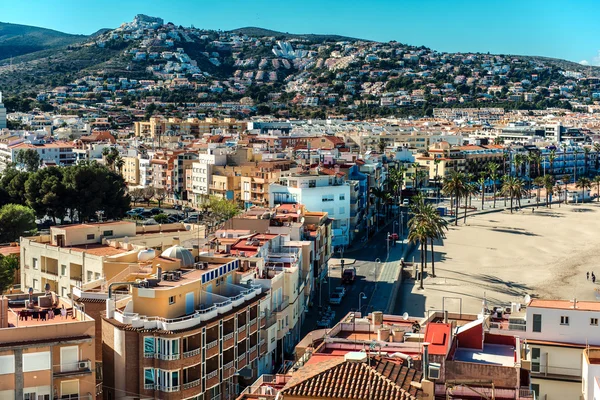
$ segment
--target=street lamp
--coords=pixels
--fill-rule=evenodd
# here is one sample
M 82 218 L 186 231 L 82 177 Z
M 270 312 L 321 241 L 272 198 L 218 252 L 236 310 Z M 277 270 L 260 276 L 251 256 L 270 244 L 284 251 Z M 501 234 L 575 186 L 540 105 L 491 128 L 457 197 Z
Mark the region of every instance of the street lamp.
M 390 238 L 390 234 L 391 233 L 387 232 L 386 240 L 387 246 L 387 256 L 389 259 L 389 254 Z
M 362 300 L 366 300 L 367 298 L 366 294 L 364 292 L 360 292 L 359 295 L 359 300 L 358 298 L 359 304 L 359 313 L 361 312 L 362 306 Z

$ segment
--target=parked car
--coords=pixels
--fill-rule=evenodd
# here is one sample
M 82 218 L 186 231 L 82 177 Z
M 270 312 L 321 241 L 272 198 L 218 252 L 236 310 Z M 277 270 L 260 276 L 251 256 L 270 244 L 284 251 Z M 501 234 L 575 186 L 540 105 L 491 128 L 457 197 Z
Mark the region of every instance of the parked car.
M 344 297 L 346 293 L 346 291 L 344 287 L 343 286 L 339 286 L 335 288 L 334 292 L 336 293 L 340 293 L 342 297 Z
M 342 296 L 340 293 L 336 292 L 335 292 L 331 294 L 329 301 L 332 304 L 337 305 L 341 304 Z
M 180 220 L 172 216 L 169 216 L 167 219 L 168 223 L 178 223 L 179 221 Z
M 137 217 L 139 214 L 139 212 L 133 209 L 128 211 L 127 210 L 126 215 L 127 215 L 131 217 Z
M 142 225 L 158 225 L 158 221 L 157 223 L 153 218 L 148 218 L 142 222 Z
M 198 217 L 196 214 L 195 216 L 191 216 L 183 220 L 183 222 L 188 223 L 197 223 L 198 221 Z
M 164 213 L 164 210 L 160 208 L 153 208 L 149 211 L 153 214 L 151 215 L 156 215 Z
M 399 235 L 397 233 L 393 233 L 389 235 L 389 239 L 395 241 L 399 240 Z
M 410 202 L 410 200 L 408 199 L 404 199 L 403 202 L 403 206 L 408 206 Z
M 130 211 L 134 211 L 139 214 L 140 213 L 144 212 L 146 210 L 142 207 L 136 207 L 138 208 L 134 208 Z
M 151 211 L 143 211 L 137 215 L 141 216 L 139 217 L 146 218 L 151 218 L 154 214 L 151 213 Z
M 174 206 L 173 204 L 173 209 L 176 210 L 182 210 L 182 206 L 177 204 L 175 204 Z

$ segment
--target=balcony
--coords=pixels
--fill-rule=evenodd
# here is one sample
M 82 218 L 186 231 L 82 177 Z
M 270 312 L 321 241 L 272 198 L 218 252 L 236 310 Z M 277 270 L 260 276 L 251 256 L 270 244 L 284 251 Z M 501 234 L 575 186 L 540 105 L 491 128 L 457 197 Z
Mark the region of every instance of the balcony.
M 200 354 L 201 352 L 201 348 L 196 348 L 198 349 L 192 349 L 194 350 L 187 351 L 183 353 L 183 358 L 187 358 L 195 356 Z
M 218 374 L 218 370 L 215 370 L 207 375 L 206 378 L 206 385 L 205 389 L 208 389 L 213 387 L 219 384 L 220 382 L 219 376 Z
M 183 384 L 183 390 L 184 390 L 199 386 L 200 385 L 202 381 L 201 379 L 199 379 L 186 383 Z
M 233 332 L 223 336 L 223 350 L 225 350 L 231 348 L 235 344 L 234 339 L 234 334 Z
M 234 368 L 234 360 L 223 365 L 223 379 L 227 379 L 234 374 L 231 373 Z
M 282 299 L 281 303 L 276 307 L 275 307 L 273 311 L 276 313 L 280 313 L 284 311 L 289 305 L 289 297 L 287 296 L 283 296 Z
M 237 357 L 237 368 L 238 370 L 242 368 L 246 365 L 246 353 L 243 354 Z
M 219 354 L 219 345 L 218 347 L 219 341 L 215 340 L 211 342 L 206 344 L 206 359 L 213 357 L 218 354 Z
M 168 386 L 158 385 L 157 388 L 157 390 L 168 393 L 173 392 L 177 392 L 180 390 L 180 386 L 179 385 L 175 386 Z
M 249 326 L 250 324 L 250 334 L 255 333 L 258 329 L 257 320 L 256 318 L 252 320 L 251 319 Z
M 260 353 L 260 355 L 263 355 L 267 353 L 268 348 L 265 339 L 261 339 L 259 343 Z
M 155 385 L 154 383 L 150 383 L 150 384 L 145 383 L 144 385 L 144 389 L 147 390 L 155 390 Z
M 81 361 L 70 363 L 65 363 L 58 365 L 53 366 L 53 373 L 55 377 L 62 377 L 75 375 L 88 374 L 92 372 L 90 360 L 81 360 Z

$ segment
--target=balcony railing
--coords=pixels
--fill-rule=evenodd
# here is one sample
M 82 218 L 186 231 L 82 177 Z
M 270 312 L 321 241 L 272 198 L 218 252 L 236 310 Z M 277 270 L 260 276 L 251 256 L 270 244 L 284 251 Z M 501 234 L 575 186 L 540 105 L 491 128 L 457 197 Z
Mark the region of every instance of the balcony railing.
M 237 361 L 240 362 L 244 360 L 245 360 L 246 354 L 241 354 L 243 355 L 238 356 Z
M 223 336 L 223 341 L 226 341 L 232 339 L 234 335 L 234 333 L 230 333 L 228 334 Z
M 255 325 L 257 321 L 257 318 L 255 318 L 251 320 L 249 324 L 251 326 Z
M 155 388 L 155 384 L 153 383 L 149 383 L 151 384 L 144 384 L 144 389 L 147 390 L 154 390 Z
M 146 358 L 150 359 L 155 358 L 155 356 L 156 354 L 152 352 L 144 352 L 144 358 Z
M 243 325 L 238 328 L 238 333 L 240 333 L 246 330 L 246 325 Z
M 200 354 L 201 350 L 201 348 L 197 348 L 197 349 L 190 350 L 183 353 L 183 357 L 186 358 L 192 357 L 197 355 Z
M 217 376 L 218 372 L 218 370 L 216 370 L 212 372 L 207 375 L 206 379 L 208 380 L 213 378 Z
M 87 373 L 91 373 L 91 360 L 80 360 L 80 361 L 68 363 L 63 363 L 59 365 L 55 365 L 53 368 L 54 374 L 56 376 L 60 376 L 76 374 Z
M 177 360 L 180 358 L 180 354 L 165 355 L 163 354 L 156 354 L 155 357 L 156 358 L 163 360 L 168 360 L 166 361 L 173 360 Z
M 206 349 L 208 350 L 213 348 L 217 346 L 218 344 L 218 340 L 215 340 L 206 344 Z
M 233 368 L 233 366 L 234 362 L 232 361 L 230 362 L 229 362 L 223 365 L 223 370 L 226 371 L 232 368 Z
M 179 385 L 175 386 L 166 386 L 160 385 L 159 387 L 158 385 L 158 390 L 159 390 L 163 392 L 177 392 L 180 390 L 180 386 Z
M 200 385 L 201 383 L 201 379 L 199 379 L 186 383 L 183 384 L 183 390 L 189 389 Z
M 283 296 L 282 301 L 274 310 L 274 312 L 281 312 L 285 310 L 288 307 L 289 303 L 289 297 L 287 296 Z
M 257 347 L 256 345 L 255 345 L 251 347 L 250 346 L 249 353 L 255 352 L 253 351 L 256 351 Z

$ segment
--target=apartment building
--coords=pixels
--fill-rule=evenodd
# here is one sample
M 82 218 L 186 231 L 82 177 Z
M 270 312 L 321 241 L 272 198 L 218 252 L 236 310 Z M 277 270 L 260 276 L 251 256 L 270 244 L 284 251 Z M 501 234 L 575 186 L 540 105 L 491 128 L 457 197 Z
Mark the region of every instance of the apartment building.
M 70 225 L 51 227 L 50 234 L 31 237 L 22 237 L 20 245 L 21 283 L 23 288 L 32 288 L 37 292 L 49 284 L 51 289 L 65 299 L 74 288 L 105 277 L 107 264 L 120 262 L 131 254 L 145 248 L 154 248 L 162 250 L 173 244 L 174 238 L 181 240 L 204 237 L 204 229 L 198 225 L 169 224 L 150 226 L 136 226 L 135 222 L 120 221 L 103 223 Z
M 113 288 L 128 291 L 130 295 L 119 302 L 112 298 L 110 288 L 106 305 L 106 315 L 102 320 L 104 380 L 105 390 L 109 398 L 124 399 L 137 397 L 169 399 L 232 399 L 236 397 L 237 380 L 245 377 L 257 378 L 257 358 L 267 352 L 267 345 L 261 330 L 267 322 L 260 306 L 266 295 L 259 285 L 247 283 L 247 279 L 254 276 L 254 272 L 245 272 L 239 260 L 230 258 L 200 256 L 199 261 L 190 268 L 154 267 L 152 273 L 140 283 L 132 279 L 129 284 L 116 283 Z
M 121 173 L 124 179 L 127 184 L 132 186 L 136 186 L 140 184 L 140 161 L 139 156 L 127 156 L 122 158 L 124 163 Z
M 416 157 L 416 162 L 428 169 L 428 175 L 430 179 L 432 179 L 437 176 L 442 180 L 450 175 L 453 171 L 461 172 L 465 171 L 466 162 L 459 147 L 452 147 L 448 142 L 439 142 L 430 146 L 428 150 L 428 154 Z
M 76 156 L 73 150 L 73 145 L 69 143 L 60 141 L 50 142 L 46 142 L 42 140 L 37 140 L 29 142 L 24 142 L 10 146 L 10 156 L 11 162 L 15 163 L 17 155 L 20 151 L 31 150 L 37 152 L 41 163 L 48 165 L 52 165 L 69 166 L 75 164 L 76 160 Z
M 198 139 L 204 135 L 218 133 L 229 133 L 240 134 L 246 130 L 246 123 L 237 120 L 233 118 L 226 118 L 222 120 L 214 118 L 206 118 L 204 121 L 196 118 L 186 118 L 188 119 L 174 118 L 152 117 L 147 121 L 134 122 L 134 132 L 136 137 L 149 138 L 160 141 L 162 136 L 169 132 L 171 136 L 175 136 L 190 135 Z
M 211 182 L 209 186 L 209 195 L 225 199 L 237 201 L 241 201 L 240 187 L 242 168 L 234 166 L 213 166 L 212 171 Z
M 281 173 L 279 183 L 269 184 L 269 206 L 273 207 L 279 204 L 303 204 L 308 210 L 326 212 L 333 221 L 332 228 L 332 246 L 345 246 L 349 244 L 351 239 L 351 230 L 355 228 L 351 226 L 351 185 L 344 180 L 344 174 L 333 171 L 321 172 L 319 168 L 311 169 L 302 167 Z
M 95 361 L 95 341 L 100 339 L 95 337 L 94 320 L 77 306 L 49 291 L 32 291 L 27 294 L 5 296 L 0 299 L 0 342 L 2 346 L 0 350 L 0 399 L 6 400 L 21 399 L 82 399 L 91 400 L 101 396 L 102 386 L 96 382 L 97 373 Z
M 586 348 L 600 346 L 600 337 L 597 332 L 600 318 L 600 302 L 532 299 L 524 312 L 512 315 L 509 320 L 501 323 L 492 323 L 491 333 L 505 335 L 517 335 L 528 343 L 522 359 L 531 369 L 531 387 L 535 392 L 538 399 L 550 400 L 572 398 L 580 398 L 585 391 L 589 394 L 591 389 L 588 385 L 589 381 L 582 383 L 582 378 L 587 379 L 582 372 L 582 354 Z
M 244 202 L 246 208 L 253 205 L 260 206 L 264 206 L 268 205 L 269 199 L 269 184 L 278 182 L 281 171 L 285 171 L 289 170 L 293 161 L 289 160 L 269 160 L 253 163 L 246 163 L 242 165 L 242 176 L 240 177 L 241 193 L 241 197 Z
M 505 150 L 504 146 L 498 145 L 482 145 L 480 146 L 470 145 L 468 146 L 462 146 L 457 148 L 462 152 L 462 154 L 465 160 L 465 172 L 473 174 L 475 177 L 479 177 L 481 173 L 486 172 L 489 163 L 495 163 L 501 167 L 505 161 L 504 157 L 505 155 Z
M 2 94 L 0 91 L 0 130 L 3 129 L 7 128 L 7 113 L 2 100 Z
M 224 166 L 227 162 L 227 149 L 216 147 L 209 147 L 206 153 L 200 153 L 197 160 L 192 163 L 192 200 L 194 204 L 201 204 L 210 194 L 210 188 L 213 171 L 212 173 L 213 166 Z

